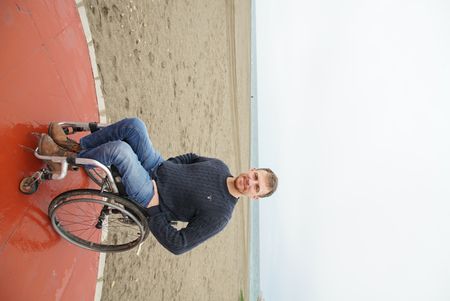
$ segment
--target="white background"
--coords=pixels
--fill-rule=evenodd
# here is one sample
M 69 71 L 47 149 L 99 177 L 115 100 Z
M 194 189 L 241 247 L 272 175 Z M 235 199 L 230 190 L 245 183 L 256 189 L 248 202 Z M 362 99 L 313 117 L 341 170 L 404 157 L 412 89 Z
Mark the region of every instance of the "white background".
M 260 166 L 272 167 L 279 175 L 279 191 L 271 198 L 261 200 L 261 286 L 265 300 L 358 301 L 416 301 L 450 300 L 450 1 L 333 1 L 257 0 L 256 4 L 257 74 L 259 120 Z

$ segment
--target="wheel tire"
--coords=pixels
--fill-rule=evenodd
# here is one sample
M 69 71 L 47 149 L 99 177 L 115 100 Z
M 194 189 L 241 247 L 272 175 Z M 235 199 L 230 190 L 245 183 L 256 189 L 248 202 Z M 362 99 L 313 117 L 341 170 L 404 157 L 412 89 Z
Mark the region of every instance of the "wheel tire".
M 91 189 L 78 189 L 65 192 L 59 195 L 50 203 L 48 212 L 52 225 L 56 232 L 68 241 L 80 247 L 94 251 L 101 252 L 120 252 L 129 250 L 137 246 L 145 240 L 149 234 L 149 229 L 146 217 L 138 206 L 129 200 L 114 194 Z M 104 220 L 100 218 L 102 210 L 109 212 L 104 216 Z M 131 220 L 132 223 L 123 221 L 124 219 Z M 102 227 L 97 227 L 100 222 Z
M 30 195 L 37 191 L 39 184 L 38 180 L 37 182 L 33 177 L 26 177 L 22 179 L 19 185 L 19 189 L 22 193 Z

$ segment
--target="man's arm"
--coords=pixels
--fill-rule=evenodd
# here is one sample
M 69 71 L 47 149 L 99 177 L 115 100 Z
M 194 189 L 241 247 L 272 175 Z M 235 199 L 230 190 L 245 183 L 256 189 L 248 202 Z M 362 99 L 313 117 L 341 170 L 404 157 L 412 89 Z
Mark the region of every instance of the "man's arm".
M 160 211 L 159 206 L 155 206 L 148 209 L 150 217 L 148 218 L 150 230 L 160 244 L 175 255 L 179 255 L 191 250 L 192 249 L 216 234 L 224 228 L 229 220 L 223 217 L 207 216 L 196 216 L 185 228 L 178 230 L 171 226 L 164 213 Z
M 212 158 L 200 156 L 194 153 L 189 153 L 185 154 L 170 158 L 167 160 L 177 164 L 190 164 L 204 161 L 213 160 L 218 160 Z
M 189 164 L 194 163 L 201 157 L 194 153 L 186 153 L 188 154 L 184 154 L 174 157 L 170 158 L 167 160 L 178 164 Z

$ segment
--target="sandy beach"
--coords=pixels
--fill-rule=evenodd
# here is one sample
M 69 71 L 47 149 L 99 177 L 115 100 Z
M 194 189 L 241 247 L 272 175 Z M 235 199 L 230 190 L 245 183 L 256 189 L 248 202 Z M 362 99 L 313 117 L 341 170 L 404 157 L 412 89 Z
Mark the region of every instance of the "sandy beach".
M 220 158 L 228 164 L 234 175 L 250 167 L 250 0 L 239 3 L 232 1 L 182 1 L 132 0 L 126 1 L 84 0 L 94 43 L 108 121 L 113 122 L 126 117 L 137 116 L 146 122 L 153 143 L 165 158 L 188 152 Z M 102 300 L 238 300 L 241 289 L 248 300 L 248 199 L 240 199 L 231 221 L 225 230 L 189 253 L 179 256 L 173 255 L 164 249 L 151 234 L 138 255 L 135 250 L 126 253 L 107 255 Z

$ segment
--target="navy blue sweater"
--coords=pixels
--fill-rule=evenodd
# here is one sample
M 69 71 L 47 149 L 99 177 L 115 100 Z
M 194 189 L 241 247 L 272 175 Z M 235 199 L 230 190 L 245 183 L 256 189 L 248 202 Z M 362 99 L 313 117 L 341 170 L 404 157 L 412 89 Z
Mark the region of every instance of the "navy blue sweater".
M 231 176 L 229 169 L 223 162 L 217 159 L 203 157 L 190 153 L 165 160 L 155 171 L 153 175 L 158 187 L 160 205 L 147 209 L 149 226 L 152 233 L 161 244 L 172 253 L 178 255 L 190 250 L 222 230 L 231 218 L 237 199 L 229 193 L 227 185 L 227 178 Z M 183 221 L 188 223 L 186 228 L 178 230 L 171 226 L 170 221 Z

